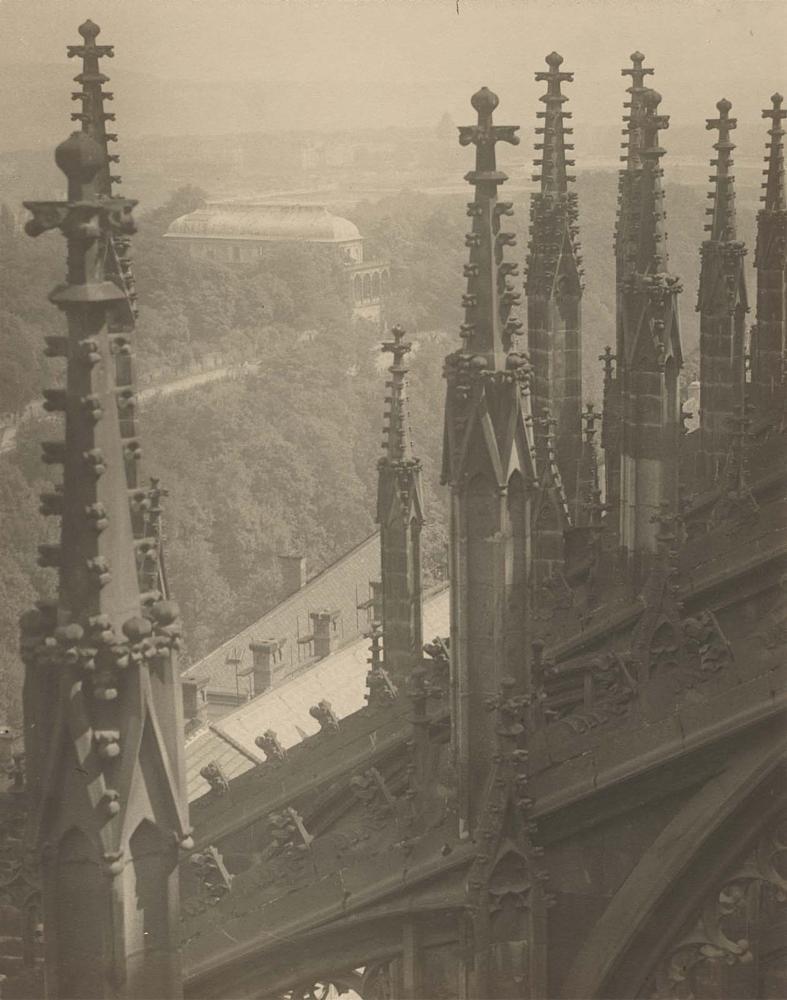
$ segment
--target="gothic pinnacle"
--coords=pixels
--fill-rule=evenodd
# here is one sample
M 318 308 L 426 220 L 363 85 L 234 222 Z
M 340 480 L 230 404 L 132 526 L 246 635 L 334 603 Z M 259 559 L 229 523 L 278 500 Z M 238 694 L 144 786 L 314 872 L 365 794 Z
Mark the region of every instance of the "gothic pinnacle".
M 629 101 L 624 102 L 624 108 L 628 109 L 628 115 L 624 115 L 624 122 L 628 123 L 622 132 L 626 139 L 622 144 L 622 148 L 626 150 L 626 155 L 621 155 L 621 160 L 626 163 L 629 169 L 636 169 L 639 165 L 638 159 L 641 140 L 641 117 L 644 110 L 643 97 L 647 88 L 645 84 L 645 77 L 654 73 L 653 68 L 647 68 L 643 65 L 645 57 L 641 52 L 637 51 L 630 56 L 633 67 L 621 69 L 621 75 L 632 77 L 632 84 L 626 91 L 631 95 Z
M 393 363 L 388 369 L 392 377 L 386 384 L 390 391 L 386 399 L 388 409 L 383 442 L 384 458 L 391 462 L 400 462 L 412 459 L 412 449 L 407 402 L 407 368 L 404 364 L 404 359 L 412 347 L 411 343 L 405 340 L 405 329 L 397 324 L 391 331 L 393 339 L 382 344 L 382 351 L 393 355 Z
M 564 120 L 572 118 L 572 113 L 562 111 L 562 106 L 568 99 L 561 91 L 561 82 L 572 82 L 574 74 L 570 72 L 561 72 L 559 68 L 564 58 L 554 51 L 545 57 L 550 70 L 537 72 L 535 80 L 547 82 L 547 92 L 540 99 L 546 106 L 545 110 L 537 113 L 537 117 L 544 120 L 544 126 L 536 128 L 536 134 L 544 137 L 543 141 L 536 143 L 535 149 L 542 153 L 534 162 L 535 166 L 541 168 L 541 172 L 532 177 L 540 182 L 541 194 L 566 195 L 569 182 L 575 179 L 567 174 L 567 167 L 574 165 L 574 159 L 566 159 L 565 152 L 574 148 L 572 143 L 565 143 L 565 136 L 572 133 L 573 129 L 564 125 Z
M 774 93 L 771 98 L 772 107 L 762 111 L 762 117 L 771 120 L 771 127 L 768 131 L 770 139 L 766 146 L 768 152 L 765 158 L 766 168 L 763 172 L 766 179 L 762 185 L 764 193 L 761 199 L 764 204 L 762 209 L 767 212 L 783 212 L 787 207 L 785 196 L 784 151 L 783 140 L 785 133 L 782 123 L 787 116 L 787 109 L 782 108 L 784 97 L 779 93 Z
M 85 43 L 67 47 L 68 58 L 79 57 L 83 63 L 82 71 L 74 79 L 83 89 L 72 93 L 72 100 L 83 102 L 81 111 L 71 113 L 72 120 L 81 122 L 83 132 L 89 135 L 103 150 L 105 163 L 100 175 L 99 193 L 110 197 L 112 193 L 112 183 L 120 183 L 120 177 L 110 173 L 110 163 L 118 162 L 119 156 L 108 153 L 108 143 L 117 141 L 117 135 L 106 130 L 106 122 L 115 120 L 114 113 L 104 111 L 104 101 L 113 101 L 113 93 L 101 89 L 110 79 L 100 71 L 99 60 L 104 57 L 112 58 L 115 52 L 112 45 L 96 45 L 96 38 L 100 32 L 100 27 L 88 19 L 78 30 Z
M 711 223 L 705 226 L 710 240 L 720 242 L 736 241 L 736 226 L 734 176 L 729 172 L 733 164 L 732 155 L 735 145 L 730 139 L 730 132 L 737 127 L 737 119 L 728 117 L 732 106 L 725 98 L 716 104 L 720 116 L 715 119 L 707 119 L 706 130 L 718 130 L 719 134 L 718 139 L 714 146 L 717 156 L 711 160 L 711 166 L 715 168 L 715 173 L 709 178 L 713 185 L 712 191 L 708 193 L 708 198 L 713 199 L 713 204 L 705 212 L 712 217 Z
M 665 151 L 659 144 L 659 130 L 668 128 L 669 118 L 657 113 L 662 97 L 656 90 L 646 89 L 642 95 L 643 106 L 641 159 L 643 164 L 641 198 L 639 202 L 639 213 L 636 205 L 632 205 L 633 222 L 638 226 L 639 235 L 636 259 L 637 269 L 641 274 L 666 272 L 668 263 L 663 189 L 661 182 L 662 170 L 659 162 Z
M 499 103 L 496 95 L 484 86 L 470 100 L 478 115 L 477 125 L 459 127 L 459 141 L 461 146 L 476 145 L 476 166 L 465 178 L 475 189 L 475 199 L 468 204 L 467 214 L 472 220 L 472 231 L 466 236 L 466 244 L 470 249 L 469 262 L 465 267 L 467 291 L 462 301 L 466 312 L 461 334 L 465 342 L 464 352 L 477 355 L 485 361 L 486 369 L 505 370 L 505 358 L 512 340 L 522 324 L 510 318 L 511 307 L 521 298 L 507 279 L 516 275 L 516 264 L 503 261 L 503 247 L 515 245 L 514 234 L 500 231 L 500 217 L 513 215 L 512 203 L 497 203 L 497 189 L 508 177 L 497 169 L 495 147 L 498 141 L 518 145 L 517 126 L 493 125 L 493 112 Z

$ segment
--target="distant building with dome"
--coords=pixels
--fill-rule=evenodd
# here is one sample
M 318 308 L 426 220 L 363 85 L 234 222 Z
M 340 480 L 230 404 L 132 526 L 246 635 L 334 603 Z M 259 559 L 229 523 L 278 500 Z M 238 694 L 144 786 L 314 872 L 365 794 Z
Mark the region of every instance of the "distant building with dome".
M 261 257 L 266 246 L 283 243 L 304 243 L 324 247 L 341 261 L 347 273 L 347 293 L 355 317 L 381 323 L 383 318 L 383 304 L 390 286 L 390 267 L 386 260 L 364 260 L 363 238 L 354 223 L 329 212 L 325 206 L 306 204 L 286 204 L 251 201 L 215 201 L 175 220 L 164 235 L 166 239 L 181 241 L 193 256 L 234 264 L 248 264 Z

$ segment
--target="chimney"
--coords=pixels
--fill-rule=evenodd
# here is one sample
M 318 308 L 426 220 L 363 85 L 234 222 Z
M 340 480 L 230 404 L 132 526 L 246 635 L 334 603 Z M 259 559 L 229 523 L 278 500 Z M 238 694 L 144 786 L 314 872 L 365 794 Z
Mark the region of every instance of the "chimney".
M 330 654 L 333 645 L 332 641 L 335 628 L 335 623 L 339 615 L 338 611 L 321 610 L 309 613 L 312 623 L 312 633 L 314 656 L 318 660 Z
M 281 658 L 281 649 L 284 641 L 274 639 L 254 640 L 249 646 L 253 657 L 252 674 L 252 696 L 256 696 L 271 688 L 275 666 Z
M 306 584 L 306 560 L 304 555 L 280 555 L 278 557 L 283 584 L 283 598 L 287 597 L 301 589 Z
M 183 678 L 181 683 L 183 702 L 184 720 L 188 728 L 192 729 L 206 721 L 208 705 L 207 698 L 207 678 L 198 680 Z

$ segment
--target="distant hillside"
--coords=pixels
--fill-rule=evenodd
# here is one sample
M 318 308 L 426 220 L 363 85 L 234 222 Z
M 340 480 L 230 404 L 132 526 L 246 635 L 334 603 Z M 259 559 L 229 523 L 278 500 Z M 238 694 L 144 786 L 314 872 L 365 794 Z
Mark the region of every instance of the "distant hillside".
M 308 552 L 315 570 L 363 538 L 371 530 L 384 392 L 378 361 L 379 332 L 369 326 L 352 326 L 333 266 L 306 248 L 272 248 L 253 268 L 236 270 L 182 256 L 160 238 L 170 220 L 198 203 L 199 191 L 180 191 L 162 208 L 141 218 L 141 231 L 134 244 L 141 312 L 136 342 L 139 366 L 177 373 L 185 361 L 215 351 L 263 360 L 259 374 L 243 381 L 209 385 L 145 406 L 141 418 L 145 471 L 162 476 L 169 493 L 165 508 L 166 558 L 172 588 L 183 609 L 189 656 L 201 656 L 273 603 L 280 587 L 274 554 L 287 549 Z M 361 203 L 349 212 L 368 240 L 368 251 L 391 259 L 394 291 L 389 307 L 390 322 L 403 322 L 418 344 L 411 363 L 413 434 L 425 467 L 430 525 L 425 547 L 430 572 L 439 571 L 445 538 L 444 492 L 438 483 L 444 390 L 441 361 L 458 343 L 467 196 L 430 197 L 409 191 L 376 203 Z M 43 336 L 61 329 L 62 318 L 45 299 L 63 269 L 63 240 L 51 234 L 34 241 L 13 232 L 6 213 L 0 216 L 0 397 L 8 409 L 19 408 L 53 378 L 58 365 L 41 359 Z M 35 442 L 52 434 L 52 426 L 30 422 L 20 431 L 17 451 L 0 457 L 0 669 L 12 713 L 17 705 L 21 670 L 16 654 L 16 618 L 51 575 L 35 568 L 36 546 L 53 527 L 31 516 L 44 475 Z M 606 343 L 614 343 L 614 266 L 611 246 L 617 181 L 611 172 L 581 175 L 579 186 L 581 235 L 585 262 L 584 333 L 585 396 L 599 402 L 600 368 L 597 357 Z M 684 279 L 681 314 L 689 377 L 693 377 L 697 339 L 696 291 L 705 202 L 702 191 L 670 184 L 668 198 L 672 270 Z M 527 204 L 518 203 L 511 227 L 519 234 L 517 254 L 522 262 L 526 251 Z M 741 212 L 741 233 L 751 245 L 754 217 L 751 210 Z

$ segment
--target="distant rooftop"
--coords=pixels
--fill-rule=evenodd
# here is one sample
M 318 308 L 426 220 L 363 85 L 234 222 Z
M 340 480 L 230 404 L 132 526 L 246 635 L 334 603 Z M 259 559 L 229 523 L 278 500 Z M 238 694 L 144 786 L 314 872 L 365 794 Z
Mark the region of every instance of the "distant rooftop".
M 366 706 L 369 639 L 359 635 L 323 659 L 314 662 L 291 678 L 239 707 L 193 736 L 186 744 L 186 763 L 188 795 L 190 802 L 206 793 L 210 787 L 199 771 L 213 760 L 218 764 L 227 778 L 231 779 L 264 762 L 265 756 L 255 743 L 255 738 L 272 728 L 285 750 L 320 731 L 319 726 L 308 710 L 325 698 L 340 720 Z M 425 599 L 423 610 L 423 634 L 430 640 L 436 635 L 447 636 L 449 624 L 449 590 L 446 584 Z
M 248 240 L 262 242 L 296 242 L 338 244 L 362 240 L 361 234 L 355 225 L 348 220 L 330 213 L 324 205 L 271 203 L 259 200 L 210 201 L 206 206 L 176 219 L 165 234 L 165 238 L 186 239 Z
M 299 656 L 298 639 L 311 632 L 310 612 L 325 609 L 339 612 L 337 623 L 337 640 L 344 643 L 368 629 L 368 614 L 357 607 L 370 599 L 370 581 L 380 579 L 380 553 L 379 532 L 376 531 L 268 612 L 184 672 L 184 678 L 208 682 L 208 692 L 250 693 L 250 682 L 247 674 L 253 662 L 249 646 L 252 641 L 263 639 L 285 640 L 282 650 L 282 663 L 277 667 L 276 680 L 300 668 L 303 663 Z

